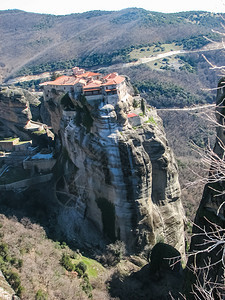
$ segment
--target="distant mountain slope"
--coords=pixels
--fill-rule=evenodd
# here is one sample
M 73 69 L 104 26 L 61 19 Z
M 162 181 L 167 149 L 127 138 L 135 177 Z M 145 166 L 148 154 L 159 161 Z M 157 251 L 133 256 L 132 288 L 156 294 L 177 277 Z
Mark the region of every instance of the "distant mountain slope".
M 39 65 L 45 63 L 51 63 L 56 61 L 77 60 L 81 63 L 84 58 L 86 65 L 94 66 L 94 64 L 112 62 L 111 56 L 115 57 L 115 61 L 120 57 L 124 57 L 126 53 L 125 49 L 133 45 L 147 44 L 155 42 L 170 42 L 174 40 L 179 41 L 192 37 L 210 33 L 211 29 L 220 27 L 220 19 L 218 14 L 213 14 L 205 12 L 188 12 L 168 14 L 147 11 L 143 9 L 130 8 L 119 11 L 92 11 L 80 14 L 74 14 L 62 16 L 58 16 L 43 14 L 28 13 L 20 10 L 14 10 L 0 11 L 0 74 L 4 77 L 13 74 L 26 65 Z M 97 58 L 92 56 L 97 54 Z

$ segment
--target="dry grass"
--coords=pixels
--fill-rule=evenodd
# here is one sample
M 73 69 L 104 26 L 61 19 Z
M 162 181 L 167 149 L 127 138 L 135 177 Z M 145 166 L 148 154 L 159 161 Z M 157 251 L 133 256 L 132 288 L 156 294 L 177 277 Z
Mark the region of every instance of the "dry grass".
M 10 255 L 18 259 L 22 259 L 23 263 L 22 269 L 18 270 L 21 280 L 21 285 L 25 288 L 21 298 L 23 300 L 29 300 L 34 299 L 37 292 L 40 289 L 48 294 L 48 299 L 57 300 L 62 299 L 69 300 L 76 299 L 83 300 L 88 299 L 87 295 L 82 291 L 82 279 L 68 275 L 65 270 L 59 263 L 63 253 L 72 254 L 73 251 L 67 246 L 62 249 L 59 244 L 47 238 L 44 230 L 40 225 L 32 223 L 28 218 L 23 218 L 20 223 L 16 217 L 8 218 L 2 214 L 0 216 L 0 223 L 3 225 L 1 230 L 4 234 L 3 241 L 8 244 Z M 95 277 L 94 281 L 95 285 L 94 295 L 102 295 L 102 299 L 109 299 L 106 289 L 105 280 L 109 273 L 105 272 L 103 276 L 101 273 L 99 280 Z
M 137 59 L 142 58 L 156 56 L 159 54 L 165 53 L 170 51 L 181 50 L 184 48 L 181 46 L 176 46 L 175 43 L 168 43 L 166 44 L 161 44 L 160 47 L 156 46 L 157 45 L 147 47 L 143 47 L 139 49 L 135 49 L 130 53 L 130 57 L 133 59 Z
M 162 25 L 156 26 L 156 23 L 147 23 L 146 26 L 141 26 L 144 20 L 142 15 L 138 9 L 129 9 L 119 11 L 94 13 L 90 12 L 82 14 L 73 14 L 66 16 L 56 16 L 28 13 L 20 11 L 1 11 L 0 30 L 2 53 L 0 64 L 0 73 L 12 73 L 27 64 L 34 64 L 38 65 L 42 63 L 70 59 L 74 59 L 78 57 L 86 57 L 95 53 L 108 53 L 132 45 L 146 44 L 161 41 L 172 41 L 177 39 L 181 39 L 202 33 L 205 34 L 211 30 L 206 26 L 201 28 L 194 24 L 189 24 L 185 20 L 177 26 L 171 25 L 169 22 Z M 125 16 L 129 17 L 128 21 Z

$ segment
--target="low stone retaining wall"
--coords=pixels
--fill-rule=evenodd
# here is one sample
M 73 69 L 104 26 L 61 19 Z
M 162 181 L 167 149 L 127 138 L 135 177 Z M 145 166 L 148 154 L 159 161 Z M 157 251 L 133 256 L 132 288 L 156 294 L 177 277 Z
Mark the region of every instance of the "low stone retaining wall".
M 27 179 L 15 182 L 8 184 L 6 184 L 0 185 L 0 191 L 4 191 L 15 190 L 28 187 L 32 185 L 46 182 L 51 180 L 53 176 L 53 173 L 52 173 L 44 175 L 38 176 L 37 176 Z
M 42 159 L 38 160 L 24 160 L 23 163 L 23 168 L 26 169 L 31 169 L 36 168 L 38 172 L 44 172 L 51 171 L 54 166 L 56 162 L 56 159 L 48 159 L 50 160 L 45 159 Z

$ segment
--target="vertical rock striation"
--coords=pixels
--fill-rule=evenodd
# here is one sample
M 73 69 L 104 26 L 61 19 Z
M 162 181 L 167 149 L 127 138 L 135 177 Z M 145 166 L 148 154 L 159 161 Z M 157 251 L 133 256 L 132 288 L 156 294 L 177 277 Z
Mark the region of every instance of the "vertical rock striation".
M 158 240 L 163 240 L 184 253 L 184 213 L 180 198 L 180 188 L 178 180 L 177 166 L 175 162 L 173 154 L 168 145 L 162 123 L 154 108 L 145 107 L 145 114 L 138 105 L 133 106 L 134 99 L 131 94 L 132 90 L 128 82 L 127 89 L 129 97 L 126 103 L 121 101 L 114 105 L 101 103 L 93 105 L 83 101 L 72 99 L 75 106 L 72 116 L 64 112 L 60 104 L 52 110 L 46 101 L 51 118 L 56 125 L 55 130 L 61 137 L 63 147 L 67 152 L 72 164 L 76 166 L 76 171 L 69 180 L 62 174 L 58 181 L 63 183 L 63 189 L 67 192 L 67 196 L 74 199 L 73 207 L 62 208 L 61 215 L 61 223 L 64 223 L 65 233 L 70 236 L 73 230 L 78 232 L 80 236 L 92 243 L 98 243 L 89 232 L 96 229 L 112 241 L 119 239 L 125 242 L 129 251 L 142 251 L 146 245 L 154 245 Z M 128 114 L 132 112 L 136 117 L 135 126 Z M 135 102 L 140 104 L 142 100 L 137 97 Z M 69 217 L 68 227 L 65 226 L 65 221 Z M 61 109 L 61 122 L 58 115 Z M 53 112 L 57 111 L 57 118 Z M 90 221 L 92 225 L 90 229 Z

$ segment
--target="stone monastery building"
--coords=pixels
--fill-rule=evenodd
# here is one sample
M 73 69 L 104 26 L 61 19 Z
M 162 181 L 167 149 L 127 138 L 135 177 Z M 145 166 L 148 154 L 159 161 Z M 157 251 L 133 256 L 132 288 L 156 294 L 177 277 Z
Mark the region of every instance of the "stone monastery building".
M 99 73 L 87 72 L 85 70 L 75 66 L 72 70 L 74 74 L 69 76 L 64 75 L 57 78 L 53 81 L 49 81 L 41 84 L 44 90 L 44 97 L 45 101 L 49 100 L 54 92 L 59 92 L 68 93 L 70 97 L 76 100 L 79 96 L 84 95 L 88 103 L 94 105 L 92 104 L 102 103 L 116 105 L 120 101 L 127 101 L 129 96 L 127 92 L 125 76 L 120 76 L 116 73 L 111 73 L 105 76 Z

